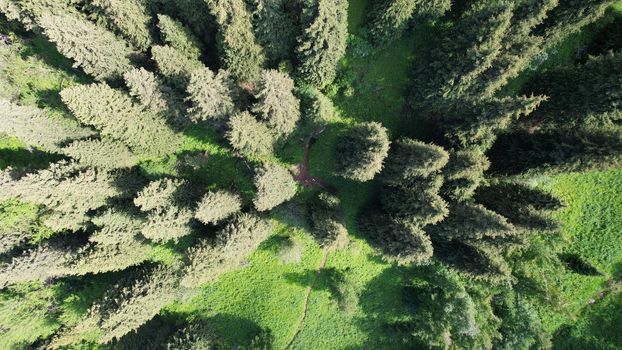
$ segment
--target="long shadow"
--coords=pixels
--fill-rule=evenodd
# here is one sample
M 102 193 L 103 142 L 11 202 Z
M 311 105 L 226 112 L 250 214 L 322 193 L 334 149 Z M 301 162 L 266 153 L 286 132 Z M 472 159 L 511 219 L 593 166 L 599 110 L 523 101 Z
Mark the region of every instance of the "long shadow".
M 43 169 L 49 166 L 49 164 L 65 158 L 59 155 L 45 152 L 35 149 L 28 149 L 20 148 L 16 149 L 0 148 L 0 170 L 3 170 L 9 167 L 13 167 L 28 170 L 34 170 Z

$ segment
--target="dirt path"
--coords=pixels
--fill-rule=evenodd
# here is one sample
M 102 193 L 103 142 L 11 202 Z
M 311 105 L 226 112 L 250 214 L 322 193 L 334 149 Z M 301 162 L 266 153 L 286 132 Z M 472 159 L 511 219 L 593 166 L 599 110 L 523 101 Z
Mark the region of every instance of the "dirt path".
M 334 188 L 319 178 L 311 176 L 309 173 L 309 157 L 310 149 L 317 139 L 317 137 L 325 131 L 325 128 L 320 128 L 312 133 L 307 139 L 304 148 L 304 154 L 302 163 L 289 170 L 295 180 L 301 184 L 304 188 L 317 187 L 325 191 L 333 193 L 336 192 Z
M 308 301 L 311 293 L 320 275 L 326 264 L 329 252 L 329 248 L 324 248 L 323 252 L 323 256 L 320 264 L 316 272 L 312 281 L 307 289 L 303 304 L 303 308 L 302 313 L 297 325 L 296 331 L 288 342 L 284 348 L 285 350 L 290 348 L 303 328 L 305 319 L 307 314 L 308 306 Z

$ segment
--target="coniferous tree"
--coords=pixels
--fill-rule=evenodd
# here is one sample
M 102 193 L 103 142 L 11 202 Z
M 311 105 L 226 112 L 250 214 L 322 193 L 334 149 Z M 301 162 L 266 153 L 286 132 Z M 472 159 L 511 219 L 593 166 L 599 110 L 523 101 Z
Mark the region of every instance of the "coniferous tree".
M 392 144 L 389 154 L 382 171 L 381 180 L 385 184 L 393 186 L 406 186 L 416 179 L 424 178 L 436 173 L 445 167 L 449 160 L 449 154 L 442 148 L 432 144 L 428 144 L 412 139 L 403 138 Z
M 215 242 L 211 243 L 205 240 L 189 250 L 188 255 L 189 263 L 185 270 L 185 274 L 182 280 L 182 286 L 193 288 L 215 280 L 222 274 L 237 267 L 244 261 L 245 257 L 257 249 L 260 244 L 271 234 L 272 226 L 268 221 L 252 214 L 242 213 L 230 220 L 225 227 L 218 232 Z
M 228 124 L 229 130 L 227 133 L 227 138 L 232 147 L 236 150 L 248 155 L 268 155 L 272 153 L 274 145 L 274 139 L 270 129 L 264 123 L 257 121 L 249 112 L 243 112 L 235 115 L 231 118 Z
M 198 70 L 204 68 L 204 65 L 197 59 L 190 58 L 184 53 L 170 46 L 153 46 L 151 49 L 152 58 L 157 63 L 158 69 L 170 84 L 183 91 L 187 86 L 193 73 Z
M 448 205 L 437 193 L 439 188 L 425 191 L 418 189 L 395 187 L 384 187 L 381 196 L 381 201 L 383 208 L 393 216 L 418 227 L 422 227 L 435 224 L 443 220 L 448 214 Z
M 347 240 L 348 231 L 345 225 L 345 221 L 343 213 L 340 207 L 340 200 L 336 196 L 324 193 L 320 193 L 311 200 L 308 204 L 308 210 L 309 218 L 312 226 L 313 238 L 321 245 L 327 247 L 338 247 Z
M 193 121 L 197 122 L 202 121 L 209 121 L 218 127 L 223 127 L 227 121 L 236 111 L 236 101 L 238 98 L 237 88 L 231 77 L 227 71 L 221 70 L 215 75 L 209 68 L 205 67 L 197 70 L 192 74 L 187 89 L 188 94 L 193 106 L 188 110 Z
M 257 193 L 253 201 L 255 208 L 259 211 L 264 211 L 269 210 L 292 198 L 296 193 L 297 185 L 289 171 L 281 166 L 273 164 L 266 164 L 256 170 L 254 181 L 255 186 L 257 189 Z
M 490 162 L 484 153 L 478 150 L 462 150 L 460 151 L 452 151 L 450 154 L 450 159 L 448 164 L 443 173 L 445 181 L 441 190 L 443 196 L 453 201 L 463 201 L 472 197 L 475 191 L 484 180 L 484 173 L 490 166 Z
M 73 6 L 77 3 L 73 1 L 44 0 L 4 0 L 0 2 L 0 12 L 2 12 L 11 20 L 16 20 L 22 22 L 28 30 L 38 29 L 38 23 L 42 16 L 47 14 L 60 15 L 64 15 L 69 14 L 78 15 L 78 10 Z
M 15 136 L 27 144 L 33 146 L 52 152 L 58 152 L 61 145 L 70 141 L 86 138 L 94 133 L 91 130 L 80 127 L 76 124 L 68 120 L 66 121 L 55 120 L 47 116 L 45 111 L 32 107 L 20 106 L 0 98 L 0 132 Z
M 130 58 L 133 53 L 122 40 L 118 39 L 114 34 L 91 23 L 77 16 L 69 15 L 59 15 L 47 14 L 41 17 L 39 24 L 43 29 L 45 34 L 57 47 L 62 54 L 74 60 L 76 66 L 80 67 L 88 74 L 99 80 L 117 79 L 132 68 Z
M 23 282 L 34 281 L 44 281 L 50 278 L 58 277 L 64 275 L 63 264 L 71 260 L 76 253 L 68 251 L 61 245 L 46 242 L 41 244 L 35 248 L 25 251 L 19 256 L 15 257 L 8 263 L 0 263 L 0 289 L 3 289 L 10 285 Z
M 215 348 L 214 336 L 211 329 L 204 324 L 194 322 L 178 330 L 164 346 L 163 350 L 211 350 Z
M 45 221 L 46 225 L 57 231 L 68 230 L 77 230 L 85 227 L 89 220 L 88 212 L 104 206 L 109 198 L 122 194 L 114 183 L 115 178 L 109 173 L 88 168 L 84 168 L 72 163 L 62 161 L 52 165 L 47 169 L 25 176 L 17 180 L 0 181 L 0 199 L 17 198 L 24 201 L 43 205 L 52 211 Z
M 258 45 L 252 29 L 252 19 L 244 0 L 208 0 L 208 4 L 211 12 L 216 18 L 219 28 L 218 40 L 222 65 L 226 69 L 237 79 L 245 82 L 249 82 L 259 77 L 265 61 L 265 56 L 262 48 Z
M 134 152 L 150 155 L 162 155 L 169 152 L 175 151 L 180 143 L 180 137 L 167 126 L 165 120 L 153 112 L 147 111 L 133 102 L 129 96 L 102 83 L 97 84 L 77 86 L 66 89 L 61 92 L 61 97 L 63 101 L 73 113 L 82 123 L 93 126 L 100 130 L 101 134 L 123 142 Z
M 124 79 L 129 91 L 130 96 L 138 100 L 142 107 L 153 112 L 165 115 L 174 119 L 177 115 L 182 113 L 183 102 L 181 97 L 169 87 L 157 76 L 153 73 L 142 68 L 130 70 L 124 74 Z
M 384 161 L 388 154 L 390 141 L 388 136 L 387 129 L 377 122 L 368 122 L 355 125 L 342 137 L 337 146 L 338 161 L 337 166 L 339 175 L 345 178 L 363 182 L 373 179 L 382 169 Z
M 329 84 L 335 79 L 338 63 L 345 53 L 347 42 L 347 22 L 348 4 L 347 0 L 311 0 L 305 2 L 305 7 L 303 13 L 303 35 L 299 37 L 296 51 L 299 62 L 298 69 L 298 74 L 304 81 L 317 87 L 322 88 Z
M 72 158 L 81 164 L 103 169 L 116 169 L 132 167 L 138 163 L 138 158 L 123 144 L 117 141 L 106 139 L 100 140 L 82 140 L 73 142 L 67 146 L 62 148 L 61 152 L 66 155 Z
M 253 112 L 266 122 L 267 125 L 281 137 L 291 134 L 295 130 L 296 125 L 300 118 L 300 100 L 293 94 L 294 86 L 294 82 L 290 77 L 283 73 L 273 70 L 268 70 L 263 72 L 255 97 L 258 101 L 253 107 Z
M 426 230 L 434 240 L 445 241 L 455 240 L 472 241 L 481 240 L 485 238 L 502 238 L 516 234 L 514 227 L 505 218 L 498 214 L 487 209 L 481 205 L 465 204 L 455 204 L 450 207 L 450 215 L 444 220 L 438 224 L 430 227 Z
M 306 85 L 298 89 L 297 93 L 301 101 L 302 117 L 316 125 L 323 125 L 331 121 L 336 115 L 336 110 L 332 100 L 325 95 L 320 91 L 314 87 Z
M 152 19 L 147 7 L 147 0 L 88 0 L 86 4 L 86 9 L 91 13 L 91 17 L 105 25 L 125 38 L 136 48 L 143 51 L 147 50 L 152 44 L 152 39 L 150 30 Z
M 164 43 L 180 52 L 185 54 L 190 58 L 194 60 L 199 60 L 201 53 L 201 44 L 184 24 L 166 15 L 158 14 L 158 26 L 161 38 Z
M 211 191 L 206 194 L 198 205 L 195 215 L 197 219 L 205 224 L 216 224 L 223 220 L 240 211 L 242 207 L 242 203 L 241 198 L 237 195 L 226 191 L 220 190 L 218 191 Z
M 258 43 L 263 47 L 269 61 L 277 63 L 288 58 L 295 45 L 298 28 L 294 14 L 293 15 L 288 7 L 293 5 L 285 0 L 250 0 L 253 7 L 252 13 L 254 30 Z

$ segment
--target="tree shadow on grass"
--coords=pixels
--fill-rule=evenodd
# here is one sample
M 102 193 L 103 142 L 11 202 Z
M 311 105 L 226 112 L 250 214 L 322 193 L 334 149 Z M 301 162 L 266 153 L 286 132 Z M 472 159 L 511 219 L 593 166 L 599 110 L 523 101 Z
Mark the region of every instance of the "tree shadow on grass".
M 31 149 L 19 148 L 15 149 L 5 148 L 0 148 L 0 170 L 3 170 L 9 167 L 14 167 L 29 170 L 35 170 L 47 168 L 49 164 L 63 159 L 63 157 L 59 155 L 45 152 L 35 149 Z

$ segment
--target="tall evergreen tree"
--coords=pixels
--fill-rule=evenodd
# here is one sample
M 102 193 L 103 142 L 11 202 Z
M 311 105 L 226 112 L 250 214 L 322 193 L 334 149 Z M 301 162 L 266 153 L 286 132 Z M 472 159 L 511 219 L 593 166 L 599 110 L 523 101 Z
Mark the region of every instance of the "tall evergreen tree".
M 103 169 L 111 169 L 130 168 L 138 163 L 138 158 L 123 144 L 113 140 L 104 139 L 100 140 L 85 140 L 73 142 L 67 146 L 62 148 L 61 152 L 66 155 L 72 158 L 81 164 Z
M 299 63 L 298 68 L 298 74 L 305 82 L 322 88 L 329 84 L 335 79 L 338 63 L 345 53 L 347 44 L 347 22 L 348 4 L 347 0 L 310 0 L 305 2 L 305 6 L 303 14 L 303 34 L 298 40 L 297 54 Z
M 218 40 L 222 66 L 226 69 L 236 78 L 245 82 L 249 82 L 259 77 L 265 61 L 265 56 L 262 48 L 258 44 L 252 29 L 252 18 L 244 0 L 208 0 L 208 4 L 211 12 L 216 18 L 219 28 Z
M 147 0 L 86 0 L 86 8 L 92 13 L 91 17 L 105 25 L 125 38 L 136 48 L 143 51 L 147 50 L 153 41 L 150 30 L 152 19 L 147 7 Z
M 196 60 L 200 58 L 202 45 L 184 24 L 166 15 L 158 14 L 158 27 L 162 41 L 167 45 L 185 54 L 190 58 Z
M 269 127 L 282 137 L 290 134 L 296 129 L 296 124 L 300 118 L 300 100 L 293 94 L 294 86 L 294 82 L 290 77 L 283 73 L 273 70 L 263 71 L 255 97 L 258 101 L 253 107 L 253 111 L 263 119 Z
M 205 67 L 197 70 L 192 74 L 187 89 L 188 94 L 193 106 L 188 110 L 193 121 L 197 122 L 202 121 L 209 121 L 218 127 L 223 127 L 236 110 L 236 101 L 238 98 L 237 87 L 227 71 L 221 70 L 215 75 L 209 68 Z
M 41 244 L 35 248 L 25 251 L 19 256 L 15 257 L 8 263 L 0 263 L 0 289 L 4 289 L 8 286 L 23 282 L 38 281 L 44 281 L 50 278 L 58 277 L 64 275 L 63 264 L 71 260 L 75 253 L 67 251 L 63 245 L 47 242 Z
M 406 186 L 414 180 L 430 176 L 438 172 L 446 166 L 449 160 L 449 154 L 441 147 L 431 144 L 427 144 L 416 140 L 404 138 L 392 144 L 389 154 L 382 172 L 381 179 L 383 183 L 393 186 Z
M 407 223 L 420 227 L 436 224 L 444 219 L 448 214 L 448 204 L 437 194 L 438 189 L 430 191 L 422 191 L 419 189 L 392 187 L 383 187 L 381 195 L 381 200 L 383 208 L 393 216 Z
M 273 164 L 266 164 L 256 170 L 254 181 L 255 186 L 257 189 L 257 193 L 253 201 L 255 208 L 259 211 L 264 211 L 269 210 L 292 198 L 296 193 L 297 185 L 289 171 L 281 166 Z
M 349 130 L 340 140 L 336 151 L 339 157 L 337 166 L 339 175 L 345 178 L 363 182 L 373 179 L 382 169 L 384 160 L 388 155 L 390 142 L 387 131 L 382 125 L 376 122 L 368 122 L 356 125 Z
M 156 63 L 160 72 L 171 85 L 181 90 L 185 90 L 193 73 L 198 70 L 203 69 L 204 65 L 197 59 L 188 57 L 185 53 L 167 45 L 163 46 L 153 46 L 151 50 L 152 58 Z
M 293 50 L 299 30 L 295 16 L 289 7 L 296 5 L 284 0 L 250 0 L 253 7 L 252 15 L 254 31 L 258 42 L 264 49 L 268 60 L 274 63 L 277 63 L 288 58 Z
M 222 190 L 217 191 L 211 191 L 206 194 L 198 205 L 195 215 L 196 218 L 205 224 L 216 224 L 223 220 L 240 211 L 242 207 L 242 203 L 241 199 L 238 195 Z
M 30 30 L 39 28 L 38 24 L 41 17 L 47 14 L 60 15 L 64 15 L 69 14 L 78 15 L 78 12 L 74 5 L 76 5 L 76 1 L 54 0 L 4 0 L 0 2 L 0 12 L 2 12 L 11 20 L 16 20 L 21 22 Z
M 122 77 L 123 73 L 133 68 L 129 58 L 134 54 L 132 50 L 127 47 L 125 43 L 110 32 L 95 25 L 88 21 L 77 16 L 48 14 L 41 17 L 39 24 L 43 29 L 45 34 L 57 47 L 62 54 L 74 60 L 76 66 L 80 67 L 88 74 L 99 80 L 117 79 Z
M 171 120 L 179 119 L 178 115 L 183 113 L 183 98 L 175 91 L 164 83 L 161 78 L 143 68 L 130 70 L 124 74 L 124 80 L 129 90 L 129 94 L 139 102 L 142 107 L 150 111 L 167 116 Z
M 443 173 L 445 181 L 441 190 L 442 195 L 446 198 L 453 201 L 464 201 L 471 198 L 476 190 L 484 180 L 484 173 L 490 166 L 490 162 L 484 153 L 479 150 L 470 150 L 455 151 L 451 152 L 449 162 Z
M 320 193 L 308 202 L 308 209 L 309 220 L 311 224 L 313 237 L 319 244 L 325 247 L 340 247 L 347 239 L 348 232 L 345 223 L 345 219 L 339 198 L 333 195 L 324 193 Z
M 248 155 L 268 155 L 272 153 L 274 145 L 274 139 L 270 129 L 264 123 L 257 121 L 249 112 L 242 112 L 233 116 L 228 123 L 229 129 L 227 133 L 227 138 L 232 147 L 236 150 Z
M 60 93 L 63 101 L 73 113 L 82 123 L 93 126 L 100 130 L 101 134 L 123 142 L 138 154 L 154 155 L 156 156 L 175 151 L 180 143 L 180 137 L 166 125 L 165 120 L 156 114 L 145 110 L 133 102 L 129 96 L 102 83 L 97 84 L 77 86 L 65 89 Z

